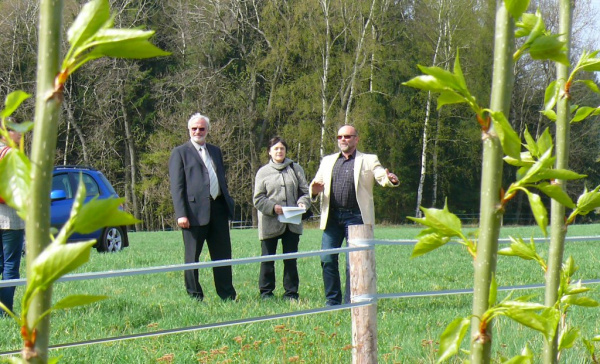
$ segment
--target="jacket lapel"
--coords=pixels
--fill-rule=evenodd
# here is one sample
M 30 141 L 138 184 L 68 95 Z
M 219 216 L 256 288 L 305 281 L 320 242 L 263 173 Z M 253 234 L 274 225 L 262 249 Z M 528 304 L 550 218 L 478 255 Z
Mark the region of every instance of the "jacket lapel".
M 359 180 L 361 175 L 362 167 L 363 161 L 364 163 L 363 153 L 356 151 L 354 167 L 354 178 L 355 190 L 358 194 L 358 190 Z

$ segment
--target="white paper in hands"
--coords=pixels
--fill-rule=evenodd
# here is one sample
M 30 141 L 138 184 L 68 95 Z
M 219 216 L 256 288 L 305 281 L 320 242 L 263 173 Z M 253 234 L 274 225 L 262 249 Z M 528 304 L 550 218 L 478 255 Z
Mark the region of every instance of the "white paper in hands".
M 282 207 L 283 213 L 282 215 L 278 215 L 278 220 L 283 223 L 301 224 L 302 218 L 302 214 L 307 210 L 301 207 L 297 207 L 285 206 L 287 207 Z

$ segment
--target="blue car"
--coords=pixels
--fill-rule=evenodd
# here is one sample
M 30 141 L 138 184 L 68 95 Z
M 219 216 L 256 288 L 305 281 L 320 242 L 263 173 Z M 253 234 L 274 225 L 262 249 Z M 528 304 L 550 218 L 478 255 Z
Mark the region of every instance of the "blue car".
M 69 218 L 79 182 L 80 174 L 86 189 L 86 201 L 88 201 L 96 196 L 100 199 L 104 199 L 118 196 L 111 184 L 101 172 L 93 168 L 77 166 L 58 166 L 53 169 L 53 174 L 51 196 L 51 226 L 60 229 Z M 101 229 L 90 234 L 81 234 L 75 233 L 69 239 L 70 242 L 95 239 L 97 242 L 94 247 L 100 252 L 116 252 L 121 250 L 129 245 L 127 233 L 127 226 L 115 226 Z

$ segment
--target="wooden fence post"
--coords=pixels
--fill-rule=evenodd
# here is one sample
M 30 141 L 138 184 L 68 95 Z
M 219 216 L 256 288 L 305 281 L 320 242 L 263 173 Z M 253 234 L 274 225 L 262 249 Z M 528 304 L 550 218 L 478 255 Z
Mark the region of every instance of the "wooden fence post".
M 351 296 L 352 303 L 368 300 L 371 304 L 352 309 L 352 364 L 368 364 L 377 363 L 377 329 L 376 280 L 375 253 L 373 243 L 367 240 L 372 240 L 374 236 L 372 225 L 354 225 L 349 227 L 348 234 L 349 246 L 353 247 L 360 246 L 368 246 L 368 249 L 349 253 Z

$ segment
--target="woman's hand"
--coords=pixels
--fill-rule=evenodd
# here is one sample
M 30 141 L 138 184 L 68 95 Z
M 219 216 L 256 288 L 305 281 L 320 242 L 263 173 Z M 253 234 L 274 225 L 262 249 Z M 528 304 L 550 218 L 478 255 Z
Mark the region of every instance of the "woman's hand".
M 283 213 L 283 210 L 281 205 L 276 204 L 274 207 L 274 210 L 275 214 L 280 215 L 284 214 Z

